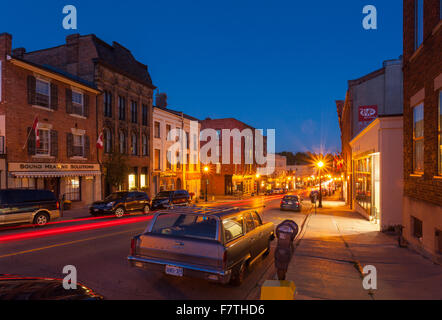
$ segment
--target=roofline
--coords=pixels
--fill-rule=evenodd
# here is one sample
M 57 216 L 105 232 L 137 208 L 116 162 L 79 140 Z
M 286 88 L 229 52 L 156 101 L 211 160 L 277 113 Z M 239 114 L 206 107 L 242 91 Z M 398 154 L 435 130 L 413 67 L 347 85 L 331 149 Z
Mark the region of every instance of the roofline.
M 106 67 L 107 68 L 112 69 L 112 70 L 121 74 L 130 79 L 148 87 L 152 89 L 153 90 L 157 89 L 157 87 L 147 82 L 142 81 L 136 77 L 112 65 L 108 63 L 101 59 L 97 58 L 93 58 L 92 61 L 96 64 L 100 64 Z
M 77 87 L 87 90 L 98 95 L 102 92 L 95 87 L 96 86 L 89 85 L 82 81 L 76 80 L 75 78 L 67 76 L 67 75 L 41 65 L 22 59 L 12 56 L 8 56 L 7 61 L 8 61 L 15 65 L 26 69 L 32 71 L 36 71 L 42 73 L 46 73 L 46 75 L 56 80 L 70 84 L 75 83 Z
M 186 114 L 180 111 L 177 111 L 172 109 L 155 106 L 151 106 L 154 108 L 170 113 L 177 116 L 181 116 L 180 115 L 176 113 L 181 113 L 183 116 L 184 117 L 190 120 L 201 122 L 199 121 L 202 121 L 192 116 Z

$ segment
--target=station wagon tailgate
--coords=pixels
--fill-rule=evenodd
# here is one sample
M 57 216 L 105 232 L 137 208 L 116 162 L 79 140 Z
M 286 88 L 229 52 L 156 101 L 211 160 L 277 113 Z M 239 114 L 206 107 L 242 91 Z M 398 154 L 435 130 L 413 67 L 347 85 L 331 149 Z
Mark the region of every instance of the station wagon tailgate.
M 218 241 L 219 227 L 219 220 L 214 217 L 210 217 L 202 215 L 173 213 L 161 213 L 156 217 L 150 230 L 140 236 L 135 247 L 135 254 L 144 257 L 172 263 L 179 263 L 198 267 L 216 269 L 222 268 L 223 261 L 224 246 Z

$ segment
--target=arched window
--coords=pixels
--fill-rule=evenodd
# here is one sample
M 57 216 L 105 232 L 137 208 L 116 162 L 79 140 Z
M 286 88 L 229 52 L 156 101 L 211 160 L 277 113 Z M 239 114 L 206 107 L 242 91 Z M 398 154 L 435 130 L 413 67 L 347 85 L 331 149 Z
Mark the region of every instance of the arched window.
M 112 133 L 110 129 L 109 128 L 105 128 L 104 131 L 104 152 L 107 153 L 111 153 L 112 151 Z
M 142 136 L 142 154 L 143 156 L 147 156 L 148 154 L 148 146 L 147 137 L 144 133 Z
M 131 149 L 131 154 L 134 155 L 138 155 L 138 137 L 137 133 L 132 133 L 132 137 L 131 142 L 132 142 Z
M 126 152 L 126 135 L 124 131 L 120 130 L 119 133 L 119 151 L 121 154 L 125 154 Z

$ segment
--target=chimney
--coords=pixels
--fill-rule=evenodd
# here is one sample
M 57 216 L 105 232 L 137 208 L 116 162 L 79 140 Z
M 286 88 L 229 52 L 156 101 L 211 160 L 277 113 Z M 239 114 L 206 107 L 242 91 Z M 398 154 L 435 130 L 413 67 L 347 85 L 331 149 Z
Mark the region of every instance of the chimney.
M 155 96 L 156 100 L 155 104 L 157 105 L 155 106 L 162 108 L 166 108 L 167 106 L 167 94 L 165 93 L 157 93 Z
M 12 51 L 12 55 L 18 58 L 23 58 L 25 53 L 26 53 L 26 49 L 22 47 L 21 48 L 17 48 Z
M 79 50 L 79 42 L 80 34 L 76 33 L 77 34 L 72 34 L 67 36 L 66 39 L 66 71 L 74 75 L 78 75 Z
M 6 55 L 11 55 L 12 43 L 12 35 L 8 33 L 1 33 L 0 36 L 0 59 L 5 59 L 6 57 Z

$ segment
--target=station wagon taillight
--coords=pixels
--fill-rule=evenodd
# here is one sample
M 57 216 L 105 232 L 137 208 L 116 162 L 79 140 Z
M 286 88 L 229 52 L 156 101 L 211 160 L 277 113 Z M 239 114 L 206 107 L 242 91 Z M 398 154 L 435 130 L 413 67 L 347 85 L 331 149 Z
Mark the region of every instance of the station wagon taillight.
M 224 250 L 223 257 L 223 264 L 224 270 L 227 266 L 227 250 Z
M 131 247 L 130 254 L 133 255 L 135 254 L 136 238 L 132 238 L 131 241 Z

